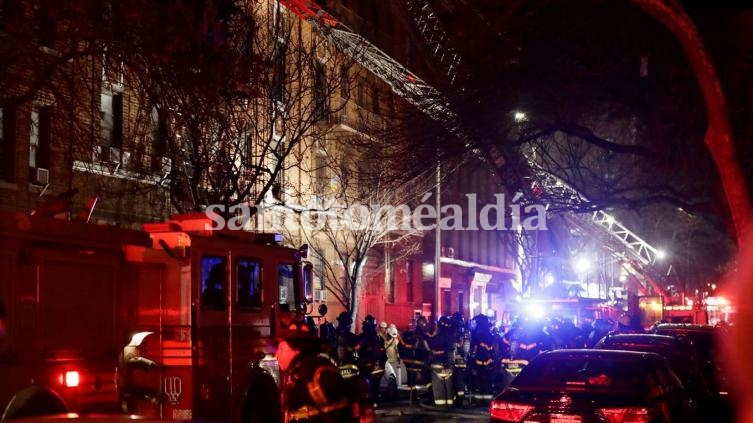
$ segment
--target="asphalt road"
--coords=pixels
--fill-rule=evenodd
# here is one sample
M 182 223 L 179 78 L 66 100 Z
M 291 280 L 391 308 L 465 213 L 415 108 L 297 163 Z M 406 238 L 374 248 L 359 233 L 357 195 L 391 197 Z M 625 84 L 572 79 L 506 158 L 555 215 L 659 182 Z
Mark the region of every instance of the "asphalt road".
M 381 406 L 376 409 L 376 421 L 379 423 L 438 422 L 470 423 L 477 422 L 489 422 L 488 406 L 481 406 L 465 409 L 441 409 L 424 405 L 422 406 L 416 403 L 411 404 L 406 401 Z

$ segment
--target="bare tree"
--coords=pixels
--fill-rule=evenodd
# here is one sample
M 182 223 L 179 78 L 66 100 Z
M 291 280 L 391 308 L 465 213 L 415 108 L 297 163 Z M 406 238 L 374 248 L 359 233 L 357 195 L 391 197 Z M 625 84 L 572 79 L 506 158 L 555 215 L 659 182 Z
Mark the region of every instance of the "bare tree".
M 340 133 L 340 137 L 328 139 L 326 148 L 319 149 L 315 173 L 320 177 L 312 181 L 313 200 L 306 208 L 291 214 L 289 210 L 282 212 L 294 217 L 291 228 L 302 228 L 302 241 L 310 245 L 319 263 L 315 268 L 323 286 L 353 317 L 357 316 L 368 263 L 373 262 L 373 269 L 381 269 L 402 258 L 419 252 L 424 226 L 433 222 L 414 222 L 411 206 L 419 200 L 419 196 L 432 188 L 433 180 L 431 175 L 415 178 L 409 183 L 390 177 L 391 171 L 379 138 L 372 138 L 370 144 L 353 140 L 354 135 L 346 136 Z
M 200 211 L 210 203 L 225 206 L 281 202 L 290 182 L 285 173 L 296 166 L 308 139 L 345 103 L 328 101 L 343 83 L 339 70 L 350 68 L 350 62 L 320 40 L 305 22 L 292 18 L 278 2 L 252 2 L 242 5 L 229 1 L 190 4 L 177 0 L 155 5 L 144 2 L 90 2 L 82 0 L 62 4 L 40 0 L 29 0 L 11 17 L 11 10 L 4 10 L 4 25 L 10 40 L 1 47 L 7 58 L 2 69 L 3 106 L 35 104 L 54 105 L 54 155 L 64 156 L 70 177 L 67 183 L 105 196 L 113 218 L 141 220 L 176 209 L 181 212 Z M 323 73 L 323 63 L 339 72 Z

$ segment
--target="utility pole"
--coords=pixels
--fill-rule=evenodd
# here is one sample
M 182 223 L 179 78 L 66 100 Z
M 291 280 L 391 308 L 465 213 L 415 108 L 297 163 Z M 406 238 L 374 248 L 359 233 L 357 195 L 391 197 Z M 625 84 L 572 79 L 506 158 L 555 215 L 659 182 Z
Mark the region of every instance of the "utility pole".
M 441 168 L 439 163 L 437 163 L 436 170 L 436 191 L 435 206 L 436 214 L 435 237 L 435 248 L 434 275 L 435 297 L 433 314 L 436 320 L 438 321 L 440 313 L 440 296 L 441 290 L 440 286 L 441 268 L 441 231 L 440 227 L 441 217 Z

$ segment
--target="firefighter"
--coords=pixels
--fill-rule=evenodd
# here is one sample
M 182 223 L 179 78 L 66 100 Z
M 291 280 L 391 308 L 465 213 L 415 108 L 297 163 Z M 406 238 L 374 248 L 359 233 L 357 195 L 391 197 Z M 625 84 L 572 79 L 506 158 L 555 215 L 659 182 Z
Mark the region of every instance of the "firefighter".
M 344 377 L 348 378 L 359 373 L 357 362 L 358 337 L 351 331 L 352 319 L 349 312 L 344 311 L 337 316 L 338 325 L 335 331 L 335 349 L 337 362 Z
M 371 315 L 367 315 L 362 323 L 362 332 L 358 337 L 358 366 L 360 375 L 368 381 L 369 385 L 372 402 L 376 404 L 379 394 L 379 385 L 384 373 L 384 366 L 385 348 L 384 341 L 377 332 L 376 319 Z
M 298 320 L 291 323 L 280 330 L 278 347 L 276 355 L 283 378 L 281 403 L 285 422 L 310 422 L 315 423 L 358 422 L 371 423 L 375 420 L 373 410 L 369 405 L 366 384 L 359 378 L 345 380 L 341 375 L 338 368 L 329 356 L 322 353 L 323 343 L 316 333 L 303 321 Z
M 408 374 L 409 385 L 413 387 L 427 384 L 429 380 L 427 371 L 428 369 L 430 349 L 428 342 L 429 336 L 427 331 L 428 325 L 427 319 L 423 316 L 417 317 L 415 328 L 407 333 L 403 338 L 406 344 L 406 348 L 410 350 L 411 356 L 404 360 Z
M 475 327 L 471 337 L 472 377 L 473 394 L 474 398 L 489 402 L 492 398 L 492 379 L 496 353 L 495 340 L 491 331 L 491 326 L 487 316 L 480 314 L 474 317 Z
M 468 382 L 468 356 L 470 344 L 469 332 L 466 329 L 466 323 L 461 312 L 456 312 L 450 317 L 451 327 L 451 331 L 454 343 L 453 376 L 453 386 L 455 393 L 456 401 L 456 405 L 463 405 L 465 401 Z
M 432 337 L 428 339 L 428 343 L 431 349 L 431 361 L 430 359 L 432 389 L 435 405 L 444 406 L 454 405 L 454 396 L 452 383 L 453 367 L 452 358 L 454 357 L 455 345 L 455 340 L 453 337 L 450 319 L 446 316 L 442 316 L 437 323 L 437 333 Z

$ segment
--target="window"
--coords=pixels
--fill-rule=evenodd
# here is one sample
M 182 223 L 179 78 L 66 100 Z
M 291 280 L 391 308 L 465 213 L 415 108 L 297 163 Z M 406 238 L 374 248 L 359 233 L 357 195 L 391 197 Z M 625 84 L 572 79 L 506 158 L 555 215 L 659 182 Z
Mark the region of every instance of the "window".
M 452 304 L 452 291 L 448 289 L 442 289 L 442 314 L 448 316 L 452 314 L 451 308 Z
M 326 190 L 328 183 L 328 172 L 326 151 L 323 149 L 317 149 L 314 155 L 315 164 L 314 162 L 315 182 L 315 195 L 322 196 L 326 194 Z
M 16 150 L 15 141 L 15 109 L 7 106 L 0 108 L 0 179 L 11 182 L 15 180 L 15 154 Z
M 245 310 L 262 307 L 262 283 L 260 275 L 260 263 L 256 260 L 245 258 L 239 258 L 236 263 L 237 293 L 237 308 Z
M 282 41 L 278 40 L 275 45 L 272 60 L 272 71 L 270 92 L 270 96 L 273 100 L 280 101 L 284 101 L 284 92 L 286 76 L 286 55 L 287 45 Z
M 226 261 L 223 257 L 215 256 L 203 256 L 201 259 L 201 308 L 206 309 L 223 310 L 227 309 L 227 278 Z
M 51 132 L 52 106 L 33 107 L 31 114 L 31 125 L 29 145 L 30 145 L 29 156 L 29 167 L 33 169 L 42 168 L 49 169 L 49 159 Z
M 252 59 L 254 52 L 254 45 L 257 27 L 256 22 L 253 16 L 248 16 L 244 18 L 241 40 L 238 48 L 241 55 L 248 60 Z
M 18 20 L 22 13 L 23 5 L 17 0 L 0 0 L 0 29 L 5 27 L 6 24 L 12 24 L 19 21 Z
M 35 28 L 39 41 L 43 46 L 52 48 L 54 46 L 55 30 L 55 25 L 56 23 L 48 7 L 36 6 L 35 11 Z M 8 4 L 8 1 L 4 2 Z
M 296 307 L 296 298 L 298 294 L 296 289 L 295 266 L 292 264 L 281 264 L 278 266 L 279 300 L 280 309 L 286 311 L 293 311 Z
M 379 101 L 380 93 L 378 87 L 374 86 L 372 86 L 371 95 L 371 100 L 372 112 L 377 113 L 381 112 L 380 111 L 380 99 Z
M 114 93 L 103 92 L 101 95 L 101 103 L 100 107 L 101 117 L 101 126 L 102 146 L 121 148 L 123 139 L 123 98 L 122 93 Z
M 163 158 L 167 152 L 167 120 L 164 112 L 153 106 L 150 116 L 151 144 L 151 170 L 156 171 L 162 171 Z
M 388 264 L 389 265 L 388 286 L 388 290 L 387 303 L 394 304 L 396 301 L 396 263 L 393 262 Z
M 349 97 L 350 93 L 350 83 L 348 71 L 348 67 L 342 67 L 340 74 L 340 94 L 343 101 L 347 101 Z
M 315 60 L 314 67 L 314 103 L 314 119 L 317 121 L 321 121 L 327 118 L 328 111 L 326 93 L 326 81 L 325 64 L 318 60 Z
M 406 263 L 406 272 L 407 276 L 406 285 L 407 294 L 406 299 L 408 303 L 412 303 L 414 300 L 413 294 L 414 284 L 414 261 L 409 259 Z
M 267 168 L 270 175 L 274 175 L 274 179 L 271 188 L 271 193 L 276 200 L 283 201 L 284 167 L 282 160 L 285 154 L 285 141 L 275 135 L 275 138 L 270 141 L 270 151 L 268 154 Z
M 364 104 L 364 84 L 361 80 L 357 83 L 356 102 L 359 106 L 363 106 Z

